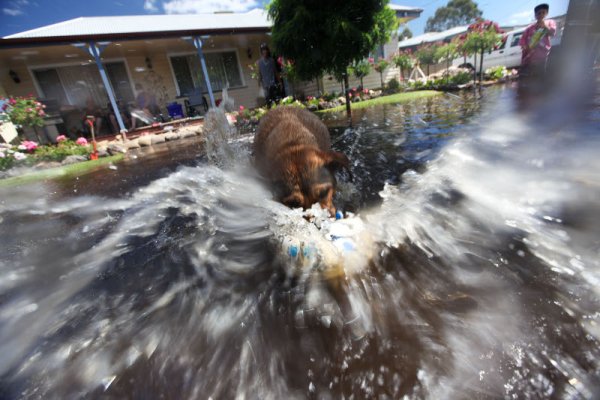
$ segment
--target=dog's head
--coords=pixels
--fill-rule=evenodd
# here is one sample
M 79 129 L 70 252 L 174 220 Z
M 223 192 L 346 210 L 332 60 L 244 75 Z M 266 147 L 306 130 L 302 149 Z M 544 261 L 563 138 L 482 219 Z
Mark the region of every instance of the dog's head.
M 348 158 L 343 153 L 332 151 L 326 152 L 314 149 L 308 149 L 297 153 L 284 160 L 283 176 L 275 183 L 276 195 L 279 201 L 291 208 L 301 207 L 305 209 L 309 208 L 315 203 L 319 203 L 321 207 L 328 210 L 333 217 L 336 211 L 333 203 L 333 198 L 336 188 L 335 172 L 343 168 L 350 174 Z

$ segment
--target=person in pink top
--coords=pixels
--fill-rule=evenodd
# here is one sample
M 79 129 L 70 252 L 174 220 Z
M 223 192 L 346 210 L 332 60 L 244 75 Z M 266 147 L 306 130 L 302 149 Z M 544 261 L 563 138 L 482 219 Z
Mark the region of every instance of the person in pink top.
M 521 66 L 524 74 L 532 77 L 537 76 L 542 76 L 545 72 L 547 59 L 551 48 L 550 37 L 554 36 L 556 32 L 556 24 L 552 19 L 544 20 L 550 10 L 548 4 L 539 4 L 534 9 L 536 21 L 535 23 L 527 27 L 520 39 L 519 44 L 522 49 L 522 57 Z

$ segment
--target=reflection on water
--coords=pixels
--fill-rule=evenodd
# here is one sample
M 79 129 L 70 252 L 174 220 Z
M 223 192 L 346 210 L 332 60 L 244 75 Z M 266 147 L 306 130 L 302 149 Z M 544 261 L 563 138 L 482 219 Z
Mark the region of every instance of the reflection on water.
M 299 222 L 299 216 L 273 201 L 247 166 L 248 146 L 243 139 L 232 153 L 237 162 L 224 170 L 201 159 L 190 162 L 193 151 L 184 150 L 171 162 L 166 155 L 142 158 L 119 165 L 118 173 L 109 170 L 52 186 L 20 188 L 1 194 L 0 234 L 4 249 L 0 255 L 0 309 L 1 397 L 12 398 L 389 398 L 598 398 L 600 384 L 598 315 L 600 231 L 597 119 L 592 112 L 574 124 L 534 129 L 527 115 L 515 115 L 515 92 L 509 87 L 488 89 L 482 97 L 445 95 L 404 105 L 392 105 L 354 112 L 353 128 L 345 128 L 342 117 L 326 117 L 337 149 L 350 154 L 355 182 L 343 186 L 337 200 L 344 208 L 359 211 L 377 245 L 370 261 L 351 273 L 331 278 L 325 269 L 297 270 L 277 239 L 278 232 Z M 90 182 L 105 182 L 103 190 Z

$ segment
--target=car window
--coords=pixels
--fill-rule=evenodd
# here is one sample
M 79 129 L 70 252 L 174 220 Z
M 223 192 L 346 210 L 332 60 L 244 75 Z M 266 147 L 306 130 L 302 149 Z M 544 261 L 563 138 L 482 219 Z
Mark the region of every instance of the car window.
M 522 37 L 523 32 L 519 32 L 521 33 L 515 33 L 511 41 L 510 47 L 513 47 L 518 45 L 521 35 Z

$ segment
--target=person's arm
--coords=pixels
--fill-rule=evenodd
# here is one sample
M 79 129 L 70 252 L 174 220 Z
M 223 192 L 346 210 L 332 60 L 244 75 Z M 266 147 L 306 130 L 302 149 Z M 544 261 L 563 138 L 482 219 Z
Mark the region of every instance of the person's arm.
M 556 25 L 555 21 L 550 19 L 545 21 L 546 28 L 548 31 L 548 36 L 550 36 L 551 37 L 555 35 L 556 31 Z

